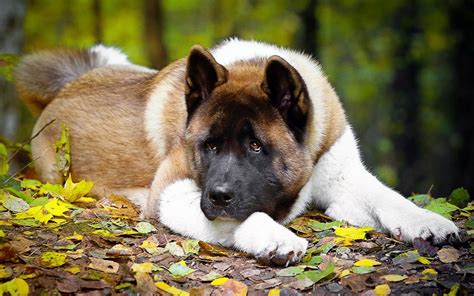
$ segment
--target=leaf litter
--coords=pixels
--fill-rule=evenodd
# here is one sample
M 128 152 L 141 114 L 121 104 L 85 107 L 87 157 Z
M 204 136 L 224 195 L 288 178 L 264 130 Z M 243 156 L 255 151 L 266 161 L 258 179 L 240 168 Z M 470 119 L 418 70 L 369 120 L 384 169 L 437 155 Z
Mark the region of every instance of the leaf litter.
M 142 221 L 136 207 L 124 197 L 113 195 L 98 201 L 87 196 L 93 185 L 90 181 L 73 182 L 69 174 L 70 161 L 67 132 L 63 127 L 63 134 L 56 145 L 58 161 L 66 180 L 64 184 L 43 184 L 35 179 L 5 177 L 5 164 L 1 165 L 0 188 L 0 295 L 73 294 L 89 293 L 125 295 L 143 293 L 182 295 L 288 295 L 337 293 L 342 294 L 362 293 L 366 295 L 395 295 L 404 293 L 464 295 L 474 293 L 474 246 L 473 215 L 474 205 L 466 189 L 457 189 L 447 198 L 434 198 L 428 194 L 416 195 L 409 198 L 419 205 L 452 219 L 462 230 L 461 243 L 453 246 L 440 247 L 420 238 L 415 239 L 414 244 L 406 244 L 368 227 L 354 227 L 340 221 L 334 221 L 319 212 L 310 212 L 292 221 L 288 227 L 309 242 L 308 250 L 299 264 L 285 268 L 259 265 L 255 259 L 243 253 L 200 241 L 188 239 L 171 233 L 157 221 Z M 0 156 L 7 159 L 1 146 Z

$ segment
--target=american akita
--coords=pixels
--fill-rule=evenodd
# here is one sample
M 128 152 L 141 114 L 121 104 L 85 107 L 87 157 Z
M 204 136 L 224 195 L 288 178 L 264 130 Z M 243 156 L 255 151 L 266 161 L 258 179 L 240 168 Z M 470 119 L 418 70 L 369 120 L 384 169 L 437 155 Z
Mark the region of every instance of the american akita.
M 270 263 L 285 265 L 296 263 L 305 252 L 308 242 L 282 226 L 303 212 L 310 203 L 315 204 L 330 217 L 357 225 L 373 226 L 407 242 L 419 237 L 439 242 L 457 236 L 458 230 L 455 224 L 439 215 L 418 207 L 376 179 L 362 164 L 355 137 L 336 94 L 315 61 L 304 54 L 259 42 L 231 39 L 208 51 L 200 46 L 194 46 L 186 58 L 176 61 L 159 72 L 130 64 L 125 56 L 116 49 L 98 46 L 85 50 L 63 50 L 39 52 L 25 57 L 15 71 L 17 88 L 24 101 L 37 113 L 42 110 L 34 129 L 34 134 L 53 119 L 57 120 L 32 141 L 32 151 L 41 180 L 51 182 L 63 182 L 56 166 L 53 144 L 59 137 L 61 122 L 70 129 L 73 179 L 86 179 L 95 181 L 95 194 L 122 193 L 137 203 L 148 216 L 156 216 L 173 231 L 197 239 L 243 250 Z

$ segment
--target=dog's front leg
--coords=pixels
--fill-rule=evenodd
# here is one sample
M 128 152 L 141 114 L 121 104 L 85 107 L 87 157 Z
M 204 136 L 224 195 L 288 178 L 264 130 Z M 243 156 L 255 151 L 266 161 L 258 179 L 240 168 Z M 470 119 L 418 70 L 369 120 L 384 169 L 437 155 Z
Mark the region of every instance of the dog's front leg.
M 370 226 L 389 232 L 394 236 L 409 242 L 418 237 L 433 240 L 436 244 L 452 237 L 457 237 L 458 230 L 454 223 L 435 213 L 418 207 L 398 193 L 383 184 L 367 171 L 361 161 L 357 147 L 356 141 L 349 125 L 344 133 L 322 157 L 317 164 L 310 181 L 315 202 L 325 209 L 327 215 L 335 219 L 344 220 L 352 224 L 362 226 Z
M 296 263 L 304 254 L 307 247 L 307 241 L 299 237 L 264 213 L 257 212 L 248 217 L 245 221 L 225 220 L 218 219 L 211 221 L 206 218 L 200 207 L 201 191 L 192 179 L 182 179 L 167 186 L 160 194 L 158 206 L 158 215 L 161 222 L 175 232 L 192 238 L 233 248 L 249 253 L 267 264 L 287 265 Z

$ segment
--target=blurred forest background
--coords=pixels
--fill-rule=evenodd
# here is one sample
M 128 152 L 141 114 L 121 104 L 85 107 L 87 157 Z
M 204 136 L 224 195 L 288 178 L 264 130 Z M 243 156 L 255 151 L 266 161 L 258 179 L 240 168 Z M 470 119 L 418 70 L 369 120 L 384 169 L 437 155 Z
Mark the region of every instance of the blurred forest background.
M 436 195 L 446 195 L 460 185 L 474 193 L 474 137 L 473 133 L 474 89 L 474 0 L 395 0 L 389 1 L 367 0 L 199 0 L 148 0 L 138 1 L 116 0 L 0 0 L 0 135 L 4 141 L 21 142 L 29 138 L 34 119 L 16 98 L 9 71 L 19 55 L 42 49 L 56 47 L 87 47 L 98 42 L 123 48 L 133 62 L 157 68 L 186 55 L 190 47 L 197 43 L 210 47 L 223 39 L 234 36 L 265 41 L 302 50 L 318 59 L 344 104 L 350 119 L 359 138 L 365 162 L 380 178 L 403 193 L 426 192 L 431 188 Z

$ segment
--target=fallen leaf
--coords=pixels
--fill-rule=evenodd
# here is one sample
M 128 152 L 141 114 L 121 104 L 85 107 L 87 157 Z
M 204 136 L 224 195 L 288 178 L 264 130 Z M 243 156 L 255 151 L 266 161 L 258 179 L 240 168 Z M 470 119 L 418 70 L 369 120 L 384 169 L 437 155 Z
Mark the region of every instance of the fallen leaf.
M 438 251 L 437 253 L 440 261 L 444 263 L 450 263 L 457 262 L 460 256 L 460 252 L 456 249 L 452 247 L 447 247 Z
M 361 266 L 359 267 L 355 266 L 351 268 L 352 272 L 356 273 L 357 274 L 365 274 L 370 273 L 375 271 L 375 268 L 371 266 Z
M 279 270 L 276 273 L 277 276 L 289 277 L 294 276 L 300 274 L 304 271 L 304 269 L 303 267 L 295 266 L 294 267 L 290 267 Z
M 177 288 L 169 285 L 163 282 L 158 282 L 155 284 L 157 288 L 172 295 L 177 296 L 188 296 L 191 295 L 187 292 Z
M 269 291 L 267 295 L 270 296 L 279 296 L 280 294 L 280 289 L 276 288 L 274 288 L 270 290 Z
M 418 259 L 419 262 L 426 265 L 431 263 L 430 260 L 429 261 L 426 257 L 420 256 Z
M 460 208 L 463 208 L 467 206 L 470 200 L 470 196 L 468 192 L 468 191 L 463 188 L 458 188 L 454 190 L 453 190 L 449 197 L 448 198 L 448 202 Z
M 52 252 L 45 252 L 41 255 L 40 260 L 40 262 L 42 266 L 50 268 L 57 267 L 64 265 L 66 263 L 67 255 L 66 253 Z
M 389 295 L 391 291 L 389 285 L 385 284 L 381 284 L 383 285 L 377 285 L 374 290 L 375 294 L 378 295 L 382 296 Z
M 318 282 L 324 278 L 330 275 L 334 272 L 335 266 L 334 264 L 331 260 L 326 267 L 325 269 L 318 271 L 315 270 L 311 271 L 306 271 L 298 275 L 297 276 L 296 278 L 300 280 L 304 280 L 306 278 L 310 279 L 313 283 L 317 283 Z
M 70 148 L 69 134 L 69 130 L 63 122 L 61 125 L 61 133 L 59 139 L 55 143 L 54 147 L 55 149 L 56 161 L 56 165 L 59 172 L 61 172 L 65 178 L 69 173 L 71 163 Z
M 452 219 L 452 217 L 450 213 L 459 209 L 458 207 L 446 201 L 446 198 L 439 198 L 435 199 L 432 199 L 428 205 L 424 208 L 439 214 L 443 216 L 448 219 Z
M 2 284 L 0 284 L 0 291 L 2 295 L 4 291 L 5 292 L 8 293 L 12 296 L 22 296 L 29 295 L 29 287 L 28 283 L 24 280 L 20 278 L 15 278 L 11 280 Z
M 79 267 L 75 266 L 74 267 L 66 268 L 64 270 L 72 274 L 76 274 L 80 272 L 82 270 Z
M 147 222 L 140 222 L 136 224 L 135 228 L 139 233 L 146 234 L 156 231 L 156 228 L 151 224 Z
M 399 282 L 404 280 L 408 278 L 409 277 L 405 275 L 391 274 L 387 274 L 389 275 L 382 276 L 382 278 L 389 282 Z
M 200 249 L 199 242 L 198 240 L 185 240 L 181 242 L 181 245 L 186 255 L 193 254 L 198 254 Z
M 211 283 L 212 286 L 219 286 L 223 284 L 229 280 L 229 278 L 225 277 L 222 277 L 214 279 Z
M 8 278 L 13 275 L 13 271 L 11 267 L 4 265 L 0 265 L 0 279 L 4 279 Z
M 90 263 L 88 266 L 89 268 L 101 271 L 103 272 L 115 274 L 119 271 L 120 265 L 114 261 L 101 259 L 92 257 L 89 257 Z
M 184 257 L 185 255 L 184 251 L 181 246 L 180 246 L 175 242 L 171 242 L 166 244 L 165 249 L 169 251 L 173 256 L 180 257 Z
M 362 267 L 363 266 L 374 266 L 381 265 L 381 263 L 377 261 L 370 259 L 363 259 L 354 263 L 354 266 Z
M 142 272 L 138 272 L 134 274 L 134 277 L 136 281 L 136 291 L 137 291 L 139 295 L 155 295 L 157 291 L 157 287 L 153 280 L 153 279 L 150 274 Z
M 231 279 L 229 279 L 223 284 L 219 286 L 216 287 L 218 287 L 218 291 L 222 293 L 222 295 L 244 296 L 248 295 L 247 294 L 248 288 L 245 284 L 235 280 Z
M 1 196 L 0 197 L 0 203 L 7 209 L 14 213 L 24 212 L 30 208 L 30 205 L 24 200 L 20 198 L 14 196 L 10 194 L 7 193 Z
M 422 271 L 423 276 L 422 279 L 428 280 L 435 279 L 438 274 L 439 273 L 435 270 L 430 268 Z
M 318 231 L 322 231 L 330 229 L 334 229 L 343 225 L 344 225 L 344 223 L 340 221 L 324 222 L 312 221 L 309 225 L 313 230 Z
M 182 277 L 190 274 L 195 271 L 195 270 L 188 267 L 184 261 L 180 261 L 171 265 L 168 270 L 174 276 L 178 277 Z
M 154 263 L 149 262 L 146 262 L 142 263 L 135 263 L 131 266 L 131 270 L 134 272 L 139 272 L 150 273 L 154 271 L 156 271 L 162 269 L 158 267 L 153 264 Z
M 417 261 L 420 256 L 417 250 L 413 250 L 411 251 L 410 251 L 400 254 L 394 258 L 393 257 L 392 263 L 396 265 L 398 265 L 408 263 L 412 263 Z
M 337 227 L 334 232 L 338 237 L 336 238 L 335 242 L 338 243 L 343 243 L 343 245 L 350 245 L 352 241 L 357 240 L 361 240 L 366 238 L 366 233 L 369 231 L 374 230 L 373 228 L 369 227 L 360 228 L 349 226 L 351 227 Z

